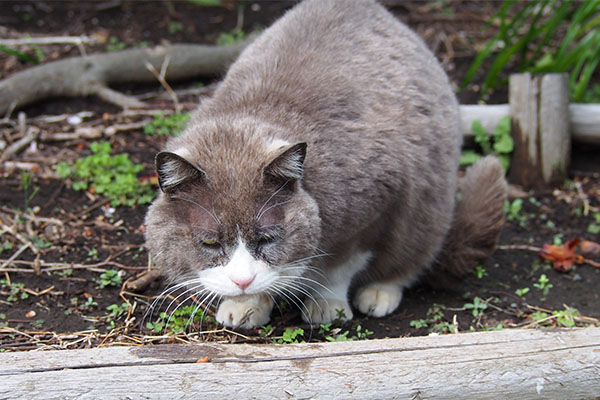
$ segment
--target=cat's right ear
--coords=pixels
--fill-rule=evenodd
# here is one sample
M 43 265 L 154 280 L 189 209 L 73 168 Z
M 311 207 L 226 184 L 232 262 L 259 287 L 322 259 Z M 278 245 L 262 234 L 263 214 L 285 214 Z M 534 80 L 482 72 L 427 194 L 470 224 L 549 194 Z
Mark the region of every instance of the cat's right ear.
M 183 184 L 200 178 L 204 173 L 198 168 L 177 154 L 163 151 L 156 154 L 155 163 L 159 185 L 162 191 L 168 194 L 172 194 Z

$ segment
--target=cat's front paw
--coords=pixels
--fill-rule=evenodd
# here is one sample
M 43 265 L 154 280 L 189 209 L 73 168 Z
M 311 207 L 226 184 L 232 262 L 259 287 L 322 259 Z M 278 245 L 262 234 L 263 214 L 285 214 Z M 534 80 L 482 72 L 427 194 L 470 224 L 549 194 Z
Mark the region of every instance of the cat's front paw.
M 228 327 L 248 329 L 264 325 L 268 323 L 273 305 L 272 301 L 266 296 L 254 296 L 241 300 L 227 299 L 222 302 L 219 307 L 216 314 L 216 320 L 220 323 Z
M 353 305 L 362 313 L 370 316 L 379 317 L 383 317 L 393 312 L 399 305 L 401 301 L 403 289 L 400 285 L 393 283 L 372 283 L 359 289 L 355 295 Z
M 353 314 L 349 304 L 345 301 L 336 299 L 320 299 L 316 300 L 310 298 L 305 301 L 305 311 L 303 314 L 303 320 L 308 323 L 313 324 L 322 324 L 329 323 L 336 319 L 349 320 L 353 318 Z

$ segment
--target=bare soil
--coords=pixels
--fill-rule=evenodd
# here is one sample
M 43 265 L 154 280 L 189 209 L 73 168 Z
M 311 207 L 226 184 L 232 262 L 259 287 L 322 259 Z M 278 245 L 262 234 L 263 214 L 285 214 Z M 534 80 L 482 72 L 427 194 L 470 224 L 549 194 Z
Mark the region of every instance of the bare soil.
M 487 263 L 452 286 L 434 288 L 426 281 L 407 291 L 399 309 L 387 318 L 376 319 L 358 315 L 349 323 L 334 323 L 325 333 L 302 322 L 298 309 L 285 303 L 275 309 L 269 329 L 237 330 L 222 329 L 208 316 L 201 323 L 193 322 L 184 333 L 172 334 L 163 330 L 152 331 L 144 326 L 157 320 L 160 307 L 150 316 L 144 316 L 150 304 L 167 285 L 161 278 L 151 282 L 147 288 L 135 292 L 127 286 L 147 271 L 149 262 L 143 239 L 145 206 L 111 208 L 103 198 L 92 193 L 72 190 L 68 181 L 58 179 L 52 167 L 61 160 L 70 162 L 89 153 L 92 140 L 81 138 L 64 141 L 40 140 L 0 164 L 0 245 L 4 246 L 0 254 L 0 352 L 41 348 L 79 348 L 113 344 L 136 344 L 197 341 L 242 342 L 271 342 L 280 338 L 286 329 L 304 328 L 304 335 L 297 339 L 317 341 L 356 336 L 370 330 L 369 338 L 379 338 L 516 327 L 599 324 L 600 268 L 584 263 L 563 274 L 539 258 L 539 250 L 544 244 L 580 238 L 598 242 L 598 234 L 587 231 L 600 211 L 600 164 L 596 147 L 574 146 L 569 181 L 559 188 L 523 194 L 523 207 L 518 220 L 507 220 L 496 253 Z M 106 39 L 106 43 L 84 46 L 87 53 L 105 52 L 110 36 L 130 47 L 146 41 L 149 46 L 167 40 L 174 42 L 214 43 L 219 34 L 241 26 L 245 32 L 271 24 L 292 2 L 249 2 L 240 13 L 237 7 L 199 7 L 187 2 L 35 2 L 0 2 L 0 37 L 87 35 Z M 494 32 L 482 30 L 482 24 L 494 10 L 488 2 L 451 1 L 447 2 L 399 2 L 390 9 L 422 35 L 441 60 L 457 88 L 474 55 L 476 47 Z M 102 127 L 151 121 L 150 110 L 174 111 L 172 102 L 159 96 L 164 91 L 158 83 L 152 87 L 129 87 L 117 88 L 133 94 L 155 93 L 147 99 L 152 109 L 127 114 L 94 98 L 49 100 L 15 112 L 11 119 L 0 122 L 1 139 L 10 145 L 24 135 L 15 114 L 25 112 L 24 127 L 36 127 L 46 134 L 72 132 L 79 127 Z M 141 179 L 152 179 L 154 155 L 166 141 L 164 136 L 146 135 L 140 126 L 108 137 L 114 153 L 127 153 L 134 162 L 145 165 Z M 19 48 L 30 55 L 42 50 L 45 62 L 80 54 L 76 45 L 57 45 Z M 4 78 L 32 66 L 0 53 L 0 77 Z M 175 84 L 186 111 L 198 102 L 198 94 L 183 92 L 198 82 L 184 82 Z M 477 84 L 457 93 L 463 104 L 478 102 Z M 102 274 L 108 270 L 118 270 L 122 283 L 101 287 Z M 131 310 L 117 316 L 106 307 L 128 303 Z M 552 287 L 545 292 L 535 286 L 544 273 Z M 69 123 L 65 118 L 87 110 L 81 123 Z M 488 101 L 506 102 L 506 90 L 494 93 Z M 173 301 L 171 312 L 179 301 L 174 294 L 163 303 L 162 311 Z M 28 186 L 22 182 L 23 170 L 33 178 Z M 47 115 L 65 115 L 64 119 L 49 121 Z M 530 289 L 519 297 L 518 289 Z

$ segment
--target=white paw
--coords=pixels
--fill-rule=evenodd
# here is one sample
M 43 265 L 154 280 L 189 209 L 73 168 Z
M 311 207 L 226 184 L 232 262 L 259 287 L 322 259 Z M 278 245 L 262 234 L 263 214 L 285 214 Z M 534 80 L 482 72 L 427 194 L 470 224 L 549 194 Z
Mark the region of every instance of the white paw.
M 379 317 L 385 316 L 393 312 L 399 305 L 401 301 L 403 289 L 400 285 L 393 283 L 372 283 L 359 289 L 355 295 L 353 305 L 362 313 L 370 316 Z
M 219 307 L 216 314 L 216 320 L 220 323 L 228 327 L 248 329 L 264 325 L 268 323 L 273 305 L 270 299 L 265 296 L 254 296 L 241 300 L 227 299 L 222 302 Z
M 312 299 L 307 299 L 304 304 L 305 308 L 303 315 L 303 320 L 311 324 L 320 324 L 329 323 L 336 319 L 349 320 L 353 318 L 353 314 L 349 304 L 346 301 L 334 299 L 320 299 L 316 300 Z

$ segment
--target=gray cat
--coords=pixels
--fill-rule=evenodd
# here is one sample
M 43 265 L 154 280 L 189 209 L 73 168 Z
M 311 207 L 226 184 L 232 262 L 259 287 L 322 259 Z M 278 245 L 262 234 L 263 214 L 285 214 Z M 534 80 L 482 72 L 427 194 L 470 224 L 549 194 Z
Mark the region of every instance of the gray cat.
M 350 295 L 358 312 L 378 317 L 392 313 L 400 304 L 403 290 L 427 270 L 465 272 L 492 253 L 502 224 L 506 186 L 501 165 L 491 156 L 478 162 L 457 182 L 458 159 L 461 146 L 458 105 L 445 73 L 421 40 L 373 0 L 308 0 L 296 6 L 252 43 L 232 66 L 213 97 L 201 103 L 182 136 L 172 138 L 155 159 L 161 192 L 147 213 L 147 244 L 158 266 L 205 305 L 218 302 L 216 319 L 224 325 L 247 328 L 267 324 L 276 298 L 282 297 L 297 305 L 308 323 L 327 323 L 340 316 L 351 319 Z

